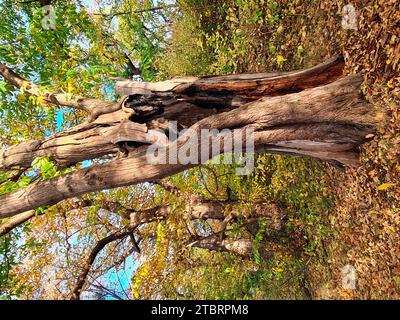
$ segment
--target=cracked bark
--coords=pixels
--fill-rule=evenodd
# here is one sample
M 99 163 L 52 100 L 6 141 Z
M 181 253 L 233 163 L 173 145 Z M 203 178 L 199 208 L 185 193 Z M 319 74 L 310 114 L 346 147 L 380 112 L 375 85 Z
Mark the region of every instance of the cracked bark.
M 311 69 L 281 74 L 246 74 L 218 77 L 194 78 L 180 78 L 158 83 L 117 82 L 117 90 L 130 96 L 121 99 L 118 110 L 100 114 L 95 120 L 57 134 L 43 141 L 31 141 L 4 149 L 0 155 L 0 170 L 27 167 L 36 156 L 48 156 L 65 166 L 107 154 L 117 155 L 124 148 L 123 156 L 101 165 L 96 165 L 44 181 L 40 181 L 9 194 L 0 197 L 0 219 L 46 205 L 54 204 L 68 198 L 94 191 L 158 180 L 194 166 L 193 164 L 150 164 L 146 158 L 147 146 L 160 138 L 153 129 L 167 130 L 169 120 L 176 120 L 181 128 L 190 127 L 199 134 L 202 129 L 254 129 L 255 148 L 257 152 L 304 155 L 352 166 L 358 165 L 358 148 L 365 140 L 366 135 L 374 130 L 375 122 L 374 110 L 360 95 L 361 76 L 355 75 L 341 78 L 342 58 L 334 58 Z M 167 153 L 175 148 L 180 151 L 187 137 L 183 136 L 165 145 L 163 151 Z M 199 140 L 197 146 L 199 151 L 205 142 Z M 220 150 L 209 158 L 224 151 L 221 144 Z M 166 139 L 166 133 L 157 133 Z

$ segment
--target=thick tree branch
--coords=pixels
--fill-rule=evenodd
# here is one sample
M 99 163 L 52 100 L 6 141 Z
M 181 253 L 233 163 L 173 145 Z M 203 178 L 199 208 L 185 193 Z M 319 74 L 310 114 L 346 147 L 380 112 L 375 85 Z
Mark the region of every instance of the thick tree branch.
M 140 94 L 145 91 L 162 92 L 171 92 L 196 98 L 199 103 L 203 94 L 204 103 L 210 103 L 210 99 L 214 93 L 216 102 L 221 95 L 238 100 L 243 99 L 247 101 L 257 100 L 262 97 L 284 95 L 327 84 L 341 77 L 344 65 L 343 57 L 336 56 L 314 67 L 302 70 L 282 73 L 258 73 L 220 76 L 199 78 L 195 77 L 180 77 L 165 81 L 152 83 L 133 81 L 134 80 L 117 81 L 116 86 L 116 91 L 121 95 Z M 197 97 L 196 93 L 202 93 Z
M 121 148 L 120 143 L 127 141 L 136 142 L 146 144 L 151 144 L 156 141 L 157 137 L 149 133 L 147 127 L 144 125 L 124 120 L 128 119 L 131 113 L 122 111 L 117 115 L 117 119 L 109 117 L 104 121 L 100 121 L 101 117 L 94 122 L 86 125 L 75 127 L 53 135 L 41 141 L 30 140 L 10 147 L 4 150 L 0 151 L 0 170 L 4 170 L 22 167 L 29 168 L 33 160 L 37 157 L 49 157 L 58 164 L 62 166 L 69 166 L 85 160 L 89 160 L 110 154 L 116 154 Z
M 10 218 L 9 220 L 5 222 L 0 224 L 0 237 L 8 233 L 25 222 L 29 220 L 33 217 L 35 216 L 35 210 L 29 210 L 29 211 L 22 213 L 19 214 Z
M 0 74 L 13 85 L 18 88 L 31 95 L 38 97 L 42 97 L 47 103 L 84 110 L 88 113 L 88 121 L 91 122 L 95 120 L 99 115 L 115 111 L 121 108 L 121 103 L 106 102 L 102 100 L 84 97 L 69 97 L 67 94 L 53 93 L 46 90 L 45 91 L 41 90 L 37 85 L 30 82 L 16 73 L 5 65 L 0 62 Z

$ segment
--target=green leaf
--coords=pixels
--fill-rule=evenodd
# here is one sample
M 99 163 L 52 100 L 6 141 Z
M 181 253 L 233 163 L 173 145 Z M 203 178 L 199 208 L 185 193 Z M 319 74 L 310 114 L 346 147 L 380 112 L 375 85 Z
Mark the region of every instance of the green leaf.
M 6 83 L 2 81 L 0 81 L 0 91 L 3 91 L 1 92 L 6 93 L 7 91 L 6 87 Z

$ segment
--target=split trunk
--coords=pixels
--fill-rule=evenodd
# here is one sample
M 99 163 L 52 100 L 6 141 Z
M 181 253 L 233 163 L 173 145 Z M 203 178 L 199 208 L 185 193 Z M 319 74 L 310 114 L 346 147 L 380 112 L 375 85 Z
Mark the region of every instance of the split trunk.
M 148 83 L 129 81 L 118 81 L 116 85 L 117 92 L 124 96 L 118 105 L 107 113 L 89 117 L 91 121 L 52 136 L 42 141 L 28 141 L 2 151 L 0 155 L 0 170 L 5 170 L 29 167 L 36 156 L 49 156 L 62 166 L 69 166 L 84 160 L 88 160 L 111 154 L 114 158 L 110 161 L 33 184 L 9 194 L 0 197 L 0 219 L 46 205 L 54 204 L 65 199 L 90 192 L 160 179 L 197 165 L 193 163 L 177 163 L 157 164 L 149 163 L 146 152 L 150 144 L 156 141 L 164 143 L 162 149 L 167 155 L 172 150 L 183 148 L 188 137 L 184 135 L 173 141 L 168 140 L 170 121 L 177 121 L 177 129 L 189 128 L 198 133 L 203 129 L 234 129 L 241 130 L 252 129 L 254 133 L 254 144 L 256 152 L 303 155 L 356 167 L 358 160 L 358 148 L 364 141 L 367 134 L 373 132 L 375 125 L 375 116 L 371 107 L 363 98 L 360 91 L 361 75 L 342 76 L 343 60 L 339 56 L 313 68 L 294 72 L 275 74 L 261 73 L 199 78 L 179 78 L 157 83 Z M 222 144 L 210 157 L 225 151 Z M 196 143 L 198 150 L 204 142 L 199 139 Z M 208 159 L 197 159 L 201 162 Z

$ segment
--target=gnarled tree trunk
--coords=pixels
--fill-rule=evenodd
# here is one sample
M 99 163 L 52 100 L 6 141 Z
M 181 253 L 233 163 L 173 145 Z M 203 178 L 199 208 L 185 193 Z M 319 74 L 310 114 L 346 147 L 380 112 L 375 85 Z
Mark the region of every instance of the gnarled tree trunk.
M 365 136 L 375 129 L 375 115 L 370 106 L 360 95 L 361 75 L 342 77 L 343 61 L 339 56 L 311 69 L 280 74 L 248 74 L 200 78 L 179 78 L 157 83 L 148 83 L 128 81 L 117 82 L 117 91 L 125 96 L 115 104 L 100 103 L 97 110 L 92 104 L 84 110 L 89 112 L 88 122 L 54 135 L 42 141 L 29 141 L 9 148 L 0 152 L 0 170 L 30 167 L 32 160 L 38 156 L 49 156 L 62 166 L 68 166 L 84 160 L 97 158 L 108 153 L 115 156 L 110 162 L 82 169 L 44 181 L 40 181 L 9 194 L 0 197 L 0 219 L 46 205 L 54 204 L 65 199 L 98 190 L 135 184 L 147 181 L 160 179 L 197 165 L 192 163 L 150 164 L 145 154 L 149 145 L 156 141 L 164 141 L 163 151 L 167 154 L 172 150 L 180 150 L 188 137 L 184 135 L 173 141 L 167 141 L 169 121 L 177 121 L 179 128 L 189 128 L 198 133 L 203 129 L 253 129 L 256 152 L 305 155 L 353 166 L 358 164 L 358 148 L 365 140 Z M 224 151 L 222 144 L 219 149 L 209 154 L 210 158 Z M 205 142 L 199 139 L 196 146 L 199 151 Z M 87 100 L 77 100 L 78 104 Z M 208 159 L 197 159 L 201 162 Z

